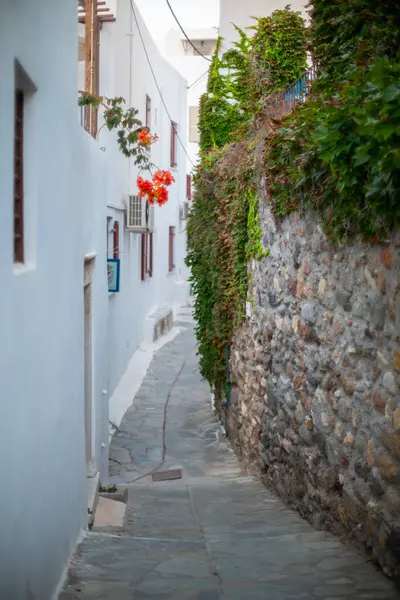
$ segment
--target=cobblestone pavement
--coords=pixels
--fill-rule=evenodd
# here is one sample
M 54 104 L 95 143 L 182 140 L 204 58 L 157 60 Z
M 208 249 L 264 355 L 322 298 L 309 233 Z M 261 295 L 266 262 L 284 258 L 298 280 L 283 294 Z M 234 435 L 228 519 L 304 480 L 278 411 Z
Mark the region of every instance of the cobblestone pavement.
M 137 600 L 150 598 L 164 600 L 389 600 L 399 598 L 390 583 L 357 553 L 326 532 L 316 531 L 254 479 L 244 475 L 211 410 L 208 387 L 199 377 L 192 323 L 188 314 L 182 314 L 181 334 L 157 353 L 131 408 L 127 412 L 119 429 L 113 437 L 110 450 L 111 481 L 127 491 L 127 510 L 123 530 L 109 528 L 90 532 L 80 546 L 71 565 L 68 581 L 60 600 Z M 180 468 L 184 471 L 182 480 L 154 483 L 150 475 L 134 481 L 156 467 L 161 459 L 164 410 L 169 391 L 166 433 L 166 460 L 161 470 Z

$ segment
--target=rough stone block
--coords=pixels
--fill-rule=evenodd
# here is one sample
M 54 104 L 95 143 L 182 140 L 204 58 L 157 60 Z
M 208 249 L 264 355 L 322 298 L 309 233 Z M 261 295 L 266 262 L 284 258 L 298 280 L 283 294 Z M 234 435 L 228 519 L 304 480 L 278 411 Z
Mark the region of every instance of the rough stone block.
M 394 370 L 400 373 L 400 349 L 398 349 L 394 354 L 392 359 L 392 363 Z
M 383 432 L 381 438 L 382 443 L 391 453 L 394 457 L 400 458 L 400 433 L 396 432 Z
M 367 512 L 366 507 L 359 501 L 355 498 L 349 490 L 343 490 L 342 500 L 345 513 L 352 521 L 358 524 L 362 524 L 366 521 Z
M 387 455 L 382 452 L 376 455 L 376 463 L 383 478 L 389 481 L 393 482 L 397 480 L 398 474 L 398 469 L 397 464 Z

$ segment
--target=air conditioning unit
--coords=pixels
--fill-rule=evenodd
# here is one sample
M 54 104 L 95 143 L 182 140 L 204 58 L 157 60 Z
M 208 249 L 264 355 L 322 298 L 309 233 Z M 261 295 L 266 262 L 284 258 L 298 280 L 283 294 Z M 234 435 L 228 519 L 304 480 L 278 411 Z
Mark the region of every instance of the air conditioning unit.
M 180 207 L 180 220 L 185 220 L 188 218 L 189 214 L 189 204 L 187 201 L 183 201 Z
M 139 232 L 154 231 L 154 207 L 150 206 L 146 198 L 133 195 L 129 195 L 126 213 L 126 230 L 132 232 Z

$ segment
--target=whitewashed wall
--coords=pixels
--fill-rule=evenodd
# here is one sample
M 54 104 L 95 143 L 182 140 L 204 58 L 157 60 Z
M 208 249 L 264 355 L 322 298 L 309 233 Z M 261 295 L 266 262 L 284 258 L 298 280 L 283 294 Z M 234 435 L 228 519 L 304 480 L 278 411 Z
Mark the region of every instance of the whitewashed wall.
M 110 294 L 108 300 L 108 394 L 112 394 L 121 378 L 133 354 L 144 340 L 145 332 L 145 318 L 160 307 L 173 306 L 181 302 L 181 288 L 188 289 L 185 283 L 184 259 L 186 244 L 185 226 L 179 219 L 179 205 L 186 197 L 186 157 L 181 146 L 177 144 L 178 167 L 172 170 L 176 182 L 170 189 L 169 202 L 162 207 L 155 207 L 155 225 L 153 261 L 153 277 L 141 282 L 141 235 L 124 232 L 123 214 L 128 194 L 136 194 L 137 167 L 119 152 L 115 134 L 104 130 L 100 134 L 99 145 L 105 149 L 105 180 L 107 215 L 120 220 L 121 243 L 121 292 Z M 170 169 L 170 122 L 153 79 L 131 11 L 129 0 L 120 0 L 117 5 L 116 22 L 103 24 L 101 36 L 101 52 L 100 93 L 109 97 L 120 96 L 125 98 L 127 107 L 132 106 L 139 110 L 139 117 L 145 122 L 146 94 L 152 100 L 152 130 L 159 135 L 159 141 L 151 150 L 151 160 L 162 169 Z M 186 141 L 186 81 L 161 57 L 137 10 L 141 30 L 147 50 L 165 101 L 172 118 L 178 124 L 181 140 Z M 175 262 L 177 271 L 168 273 L 168 240 L 169 226 L 176 226 Z M 102 239 L 105 243 L 106 220 L 104 220 Z
M 199 106 L 201 96 L 206 92 L 210 62 L 198 55 L 192 56 L 184 54 L 184 48 L 182 42 L 182 33 L 177 30 L 171 30 L 166 37 L 166 56 L 171 63 L 183 77 L 187 80 L 188 90 L 188 108 L 192 106 Z M 217 28 L 205 28 L 197 30 L 188 29 L 186 32 L 190 39 L 213 39 L 216 43 L 218 36 Z M 199 144 L 190 142 L 188 134 L 187 143 L 188 152 L 192 162 L 188 161 L 188 172 L 192 171 L 192 163 L 197 164 L 198 158 Z M 189 129 L 189 111 L 187 114 L 187 124 Z
M 0 355 L 1 403 L 0 438 L 1 473 L 0 518 L 0 597 L 15 600 L 30 598 L 49 599 L 54 591 L 81 529 L 87 522 L 87 512 L 83 404 L 83 206 L 93 201 L 92 187 L 82 166 L 81 130 L 77 120 L 76 68 L 77 60 L 76 25 L 76 4 L 60 0 L 20 1 L 2 3 L 0 25 L 0 279 L 0 326 L 1 338 Z M 26 106 L 25 139 L 25 191 L 26 265 L 18 269 L 13 267 L 13 155 L 14 119 L 14 59 L 18 60 L 37 88 Z

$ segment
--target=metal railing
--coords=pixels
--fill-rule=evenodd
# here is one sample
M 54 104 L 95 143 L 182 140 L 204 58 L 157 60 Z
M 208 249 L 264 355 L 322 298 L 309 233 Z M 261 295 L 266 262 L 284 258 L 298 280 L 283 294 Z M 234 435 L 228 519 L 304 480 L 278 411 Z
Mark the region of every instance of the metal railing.
M 303 75 L 284 92 L 284 98 L 286 111 L 289 112 L 294 109 L 297 104 L 304 102 L 309 92 L 312 83 L 317 77 L 317 70 L 315 65 L 313 65 L 307 69 Z

